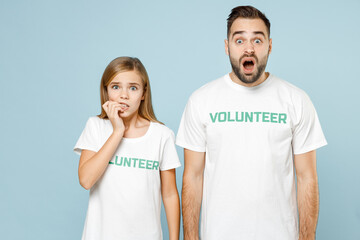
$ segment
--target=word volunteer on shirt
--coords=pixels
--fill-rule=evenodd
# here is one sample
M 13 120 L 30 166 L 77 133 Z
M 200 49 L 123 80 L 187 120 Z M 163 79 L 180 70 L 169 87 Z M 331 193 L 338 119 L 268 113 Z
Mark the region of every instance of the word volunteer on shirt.
M 114 158 L 110 160 L 109 164 L 113 164 L 117 166 L 129 167 L 146 169 L 151 170 L 158 170 L 159 166 L 159 162 L 157 161 L 142 159 L 138 158 L 124 157 L 115 156 L 115 160 L 114 162 Z
M 286 124 L 287 116 L 287 114 L 283 113 L 261 112 L 241 112 L 235 111 L 237 112 L 221 112 L 209 113 L 212 123 L 219 122 L 262 122 L 277 123 L 282 124 L 280 123 Z

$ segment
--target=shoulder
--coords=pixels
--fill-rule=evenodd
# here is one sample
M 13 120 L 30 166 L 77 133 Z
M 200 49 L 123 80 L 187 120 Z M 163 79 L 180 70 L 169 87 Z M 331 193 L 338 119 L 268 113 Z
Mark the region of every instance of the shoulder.
M 165 139 L 170 138 L 174 138 L 174 133 L 171 129 L 164 125 L 156 122 L 151 122 L 153 128 L 157 135 L 161 136 L 160 137 Z
M 297 102 L 307 100 L 309 100 L 309 97 L 305 91 L 291 83 L 273 75 L 272 77 L 276 87 L 280 93 L 284 96 L 288 96 L 292 101 Z
M 101 119 L 100 117 L 96 116 L 92 116 L 88 118 L 87 123 L 86 125 L 90 127 L 98 129 L 102 129 L 108 127 L 109 123 L 109 120 L 107 119 Z
M 92 116 L 88 118 L 88 122 L 94 124 L 100 124 L 104 122 L 105 121 L 107 120 L 105 119 L 101 119 L 100 117 L 96 116 Z
M 103 120 L 97 116 L 92 116 L 88 118 L 88 122 L 95 123 L 97 123 L 101 121 L 99 120 Z
M 277 91 L 276 95 L 278 96 L 282 103 L 288 104 L 289 108 L 288 109 L 290 115 L 293 120 L 293 124 L 296 125 L 303 117 L 313 113 L 316 111 L 312 102 L 310 98 L 305 91 L 294 85 L 286 81 L 276 77 L 272 80 L 274 80 L 275 91 Z
M 214 96 L 213 94 L 220 90 L 218 89 L 224 88 L 225 84 L 225 79 L 226 75 L 211 81 L 207 83 L 193 92 L 190 97 L 189 100 L 190 101 L 202 101 L 208 97 L 210 96 Z

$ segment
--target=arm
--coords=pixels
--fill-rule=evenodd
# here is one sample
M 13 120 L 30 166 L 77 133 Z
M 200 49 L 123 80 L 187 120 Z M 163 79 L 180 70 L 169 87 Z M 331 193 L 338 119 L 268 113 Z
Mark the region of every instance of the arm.
M 82 150 L 80 158 L 78 172 L 80 185 L 86 189 L 90 189 L 98 180 L 102 175 L 106 169 L 110 160 L 114 154 L 124 134 L 125 128 L 122 120 L 119 116 L 118 112 L 121 111 L 121 106 L 117 103 L 108 101 L 102 106 L 107 114 L 112 124 L 113 128 L 113 132 L 112 134 L 98 152 L 87 150 Z
M 80 184 L 83 187 L 88 190 L 95 184 L 102 175 L 107 167 L 110 160 L 115 152 L 122 138 L 123 133 L 117 132 L 112 134 L 103 146 L 98 152 L 94 152 L 89 150 L 82 150 L 79 163 L 79 167 L 78 172 Z
M 203 175 L 205 164 L 205 152 L 197 152 L 186 149 L 184 149 L 184 157 L 185 159 L 183 179 L 182 196 L 182 207 L 184 231 L 184 240 L 199 240 L 199 234 L 198 230 L 199 226 L 199 218 L 202 199 L 203 183 Z
M 166 214 L 169 231 L 169 240 L 179 240 L 180 218 L 180 202 L 176 184 L 176 174 L 175 169 L 171 169 L 164 171 L 160 171 L 161 183 L 161 191 L 165 210 Z
M 299 214 L 299 226 L 300 224 L 299 240 L 315 240 L 317 222 L 318 218 L 319 208 L 319 200 L 318 181 L 316 169 L 316 151 L 314 150 L 303 154 L 294 155 L 294 160 L 297 178 L 297 194 Z

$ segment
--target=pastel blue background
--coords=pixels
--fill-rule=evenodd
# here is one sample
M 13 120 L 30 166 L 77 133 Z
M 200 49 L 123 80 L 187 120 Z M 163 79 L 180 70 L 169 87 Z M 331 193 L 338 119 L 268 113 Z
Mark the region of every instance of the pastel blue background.
M 265 12 L 272 24 L 273 51 L 269 59 L 267 70 L 305 90 L 310 96 L 316 108 L 329 145 L 318 150 L 318 170 L 320 189 L 320 214 L 316 239 L 360 239 L 360 197 L 359 124 L 359 43 L 360 2 L 356 0 L 332 1 L 167 1 L 5 1 L 0 1 L 0 93 L 1 115 L 0 134 L 1 138 L 0 163 L 0 239 L 80 239 L 87 209 L 88 192 L 80 187 L 77 176 L 78 156 L 73 153 L 72 149 L 83 128 L 88 117 L 100 113 L 99 84 L 104 68 L 115 57 L 126 55 L 139 57 L 147 68 L 151 81 L 153 101 L 157 117 L 176 132 L 185 105 L 190 94 L 200 86 L 230 71 L 230 64 L 225 54 L 223 41 L 226 36 L 226 18 L 232 8 L 238 5 L 251 4 Z M 162 214 L 164 239 L 169 238 L 164 214 Z M 177 171 L 178 189 L 181 190 L 182 168 Z M 182 159 L 182 148 L 177 150 Z

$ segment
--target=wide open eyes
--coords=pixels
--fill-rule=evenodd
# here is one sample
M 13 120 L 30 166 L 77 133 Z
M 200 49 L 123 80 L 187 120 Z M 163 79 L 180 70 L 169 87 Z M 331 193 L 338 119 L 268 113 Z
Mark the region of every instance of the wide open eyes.
M 259 39 L 255 39 L 254 42 L 255 44 L 259 44 L 263 42 Z
M 253 41 L 255 44 L 259 44 L 262 43 L 262 40 L 258 38 Z M 245 42 L 241 39 L 237 39 L 236 42 L 238 44 L 242 44 Z
M 135 86 L 131 86 L 128 88 L 132 91 L 135 91 L 139 89 Z M 111 88 L 115 90 L 117 90 L 121 88 L 117 85 L 113 85 Z

